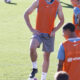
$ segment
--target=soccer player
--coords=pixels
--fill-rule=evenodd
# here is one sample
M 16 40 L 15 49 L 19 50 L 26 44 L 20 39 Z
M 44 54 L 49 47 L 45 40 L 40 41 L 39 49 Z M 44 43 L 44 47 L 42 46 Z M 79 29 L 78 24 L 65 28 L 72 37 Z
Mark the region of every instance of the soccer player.
M 33 67 L 33 69 L 30 76 L 30 79 L 34 78 L 36 73 L 37 73 L 38 69 L 37 68 L 37 53 L 36 49 L 39 48 L 41 43 L 43 43 L 43 52 L 44 50 L 43 56 L 44 60 L 43 58 L 44 62 L 43 60 L 42 71 L 41 80 L 46 80 L 46 76 L 48 71 L 49 64 L 50 54 L 54 49 L 54 42 L 55 34 L 60 28 L 63 24 L 64 22 L 64 18 L 62 10 L 62 7 L 59 1 L 57 0 L 37 0 L 31 5 L 32 6 L 28 8 L 24 15 L 25 20 L 27 25 L 28 25 L 28 27 L 33 34 L 33 35 L 30 45 L 30 55 Z M 30 17 L 29 19 L 30 14 L 37 8 L 37 15 L 36 24 L 36 28 L 33 28 L 30 22 Z M 58 25 L 56 25 L 56 28 L 54 24 L 56 17 L 56 15 L 58 15 L 59 21 Z
M 74 7 L 74 13 L 73 20 L 73 24 L 74 24 L 76 29 L 75 30 L 76 33 L 79 38 L 80 36 L 80 9 L 78 7 Z
M 67 40 L 61 44 L 58 52 L 58 61 L 59 59 L 58 67 L 58 71 L 65 71 L 69 74 L 70 80 L 80 80 L 80 38 L 77 37 L 75 33 L 75 26 L 71 23 L 66 23 L 68 24 L 64 25 L 63 30 L 63 34 L 64 36 Z
M 69 80 L 69 76 L 66 72 L 62 71 L 60 71 L 56 73 L 54 77 L 54 80 Z

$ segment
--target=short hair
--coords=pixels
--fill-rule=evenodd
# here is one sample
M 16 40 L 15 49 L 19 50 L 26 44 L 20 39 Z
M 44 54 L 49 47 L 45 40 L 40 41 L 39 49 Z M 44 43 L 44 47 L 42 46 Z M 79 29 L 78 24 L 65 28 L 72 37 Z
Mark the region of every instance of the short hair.
M 54 77 L 55 79 L 56 80 L 69 80 L 69 76 L 66 72 L 62 71 L 60 71 L 56 73 Z
M 68 23 L 63 26 L 63 30 L 67 30 L 67 29 L 71 31 L 72 32 L 76 31 L 75 30 L 75 26 L 71 23 Z

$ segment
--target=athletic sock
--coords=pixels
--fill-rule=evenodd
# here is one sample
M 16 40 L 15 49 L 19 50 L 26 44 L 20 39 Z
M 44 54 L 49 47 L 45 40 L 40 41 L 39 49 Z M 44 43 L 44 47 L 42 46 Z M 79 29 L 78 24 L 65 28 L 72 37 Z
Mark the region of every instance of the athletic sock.
M 33 69 L 37 69 L 37 62 L 35 61 L 36 62 L 32 62 Z
M 43 72 L 42 71 L 41 80 L 46 80 L 47 73 Z

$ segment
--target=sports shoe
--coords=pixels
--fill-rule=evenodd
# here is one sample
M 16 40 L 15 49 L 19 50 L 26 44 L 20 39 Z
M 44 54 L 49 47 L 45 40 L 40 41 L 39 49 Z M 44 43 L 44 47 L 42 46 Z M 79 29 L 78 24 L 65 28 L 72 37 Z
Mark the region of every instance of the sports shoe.
M 34 78 L 36 73 L 38 72 L 38 70 L 33 68 L 33 69 L 30 75 L 30 78 Z

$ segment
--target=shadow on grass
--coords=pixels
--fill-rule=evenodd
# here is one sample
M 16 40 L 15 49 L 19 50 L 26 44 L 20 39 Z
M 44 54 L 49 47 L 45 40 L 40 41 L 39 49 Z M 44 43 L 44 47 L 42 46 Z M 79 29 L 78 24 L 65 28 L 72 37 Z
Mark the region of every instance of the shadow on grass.
M 17 3 L 13 3 L 11 2 L 9 3 L 5 2 L 8 4 L 13 5 L 17 5 Z
M 61 7 L 70 8 L 72 9 L 74 7 L 72 5 L 65 3 L 61 1 L 60 3 L 64 4 L 66 5 Z

